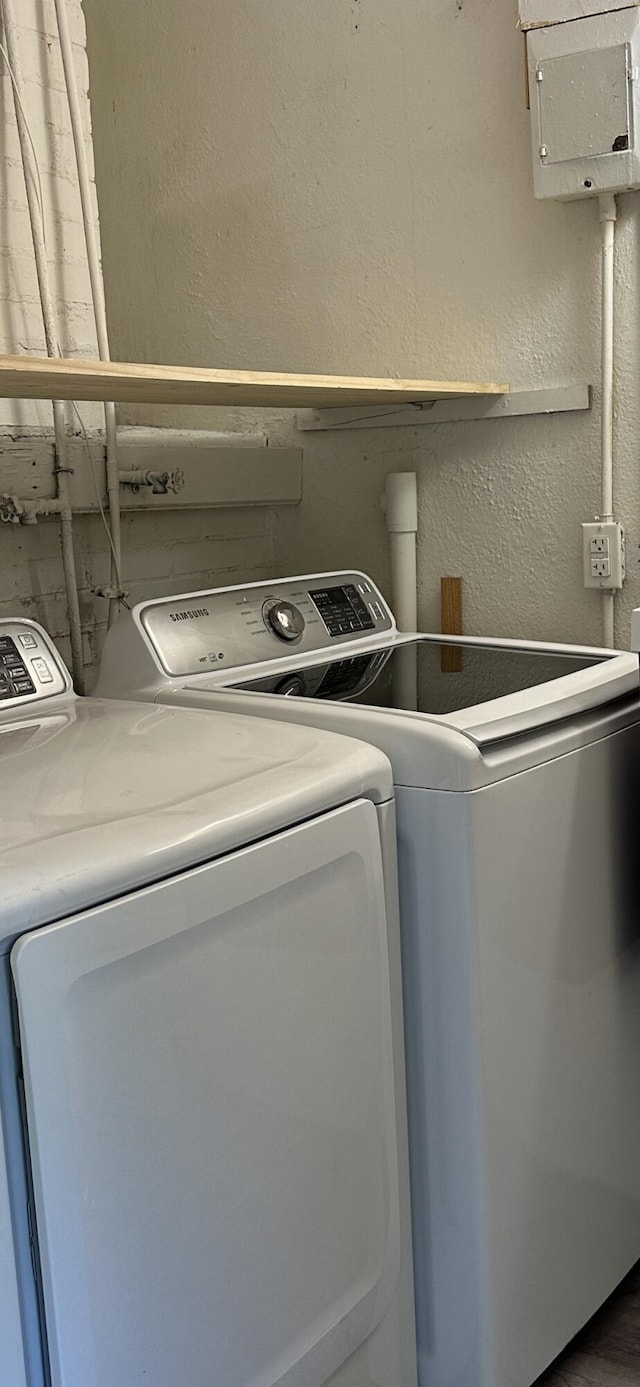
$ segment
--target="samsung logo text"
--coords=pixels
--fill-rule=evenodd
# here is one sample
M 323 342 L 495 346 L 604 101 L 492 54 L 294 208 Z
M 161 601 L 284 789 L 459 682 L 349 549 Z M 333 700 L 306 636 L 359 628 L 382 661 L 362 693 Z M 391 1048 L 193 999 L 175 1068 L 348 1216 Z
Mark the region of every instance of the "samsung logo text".
M 170 620 L 174 622 L 198 619 L 209 615 L 209 610 L 205 608 L 199 608 L 177 612 L 173 612 L 169 613 Z

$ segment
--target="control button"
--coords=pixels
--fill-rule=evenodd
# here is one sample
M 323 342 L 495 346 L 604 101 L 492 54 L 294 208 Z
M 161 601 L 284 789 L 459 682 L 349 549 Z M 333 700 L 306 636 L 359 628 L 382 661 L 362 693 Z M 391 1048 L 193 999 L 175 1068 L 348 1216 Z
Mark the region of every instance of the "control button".
M 32 667 L 41 683 L 48 683 L 53 682 L 54 677 L 49 666 L 44 658 L 40 657 L 31 660 Z
M 23 647 L 28 649 L 37 648 L 37 641 L 33 634 L 29 632 L 19 634 L 19 639 L 20 643 Z
M 16 667 L 22 669 L 26 675 L 26 670 L 23 663 L 23 658 L 17 650 L 14 650 L 3 653 L 0 657 L 5 667 Z
M 331 637 L 335 638 L 351 633 L 374 629 L 375 624 L 358 588 L 353 584 L 331 588 L 309 591 L 309 596 L 319 613 Z
M 32 694 L 36 692 L 35 687 L 30 678 L 13 681 L 13 691 L 16 696 L 21 695 Z
M 299 639 L 303 632 L 305 627 L 304 617 L 297 607 L 286 601 L 277 600 L 266 603 L 263 609 L 263 617 L 266 625 L 280 640 L 293 641 Z

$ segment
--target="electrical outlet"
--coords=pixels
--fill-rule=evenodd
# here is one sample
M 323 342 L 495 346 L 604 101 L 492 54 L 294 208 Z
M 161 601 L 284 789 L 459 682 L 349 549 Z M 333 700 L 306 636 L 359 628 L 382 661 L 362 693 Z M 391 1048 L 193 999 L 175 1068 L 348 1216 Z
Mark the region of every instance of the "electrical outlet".
M 585 587 L 604 591 L 621 589 L 625 578 L 625 540 L 623 526 L 617 522 L 602 522 L 582 523 L 583 547 L 583 578 Z

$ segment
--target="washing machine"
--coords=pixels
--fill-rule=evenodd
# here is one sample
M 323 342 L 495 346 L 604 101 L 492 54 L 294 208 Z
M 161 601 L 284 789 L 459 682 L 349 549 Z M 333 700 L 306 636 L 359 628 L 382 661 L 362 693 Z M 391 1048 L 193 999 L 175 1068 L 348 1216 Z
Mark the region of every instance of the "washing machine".
M 1 620 L 0 625 L 0 873 L 0 1384 L 8 1387 L 312 1387 L 416 1387 L 409 1221 L 393 790 L 390 766 L 376 749 L 306 727 L 132 703 L 76 698 L 64 665 L 43 630 L 31 622 Z
M 399 633 L 381 591 L 362 573 L 342 571 L 143 602 L 114 625 L 107 639 L 99 690 L 168 706 L 247 713 L 357 736 L 385 751 L 393 765 L 397 802 L 419 1378 L 423 1387 L 529 1387 L 640 1258 L 640 868 L 635 829 L 640 768 L 640 715 L 637 656 L 563 645 Z

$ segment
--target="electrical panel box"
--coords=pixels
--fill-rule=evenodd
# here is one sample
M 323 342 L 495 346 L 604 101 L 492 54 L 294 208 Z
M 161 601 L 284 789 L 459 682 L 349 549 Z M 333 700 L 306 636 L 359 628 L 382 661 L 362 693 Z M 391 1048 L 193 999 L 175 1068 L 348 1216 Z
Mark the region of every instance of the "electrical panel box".
M 528 68 L 531 98 L 532 141 L 535 197 L 573 199 L 640 188 L 640 152 L 637 140 L 640 129 L 640 6 L 614 12 L 528 31 L 527 38 Z
M 640 0 L 519 0 L 519 20 L 520 28 L 525 30 L 532 27 L 546 27 L 559 23 L 564 23 L 589 16 L 604 14 L 631 7 L 640 4 Z

